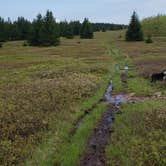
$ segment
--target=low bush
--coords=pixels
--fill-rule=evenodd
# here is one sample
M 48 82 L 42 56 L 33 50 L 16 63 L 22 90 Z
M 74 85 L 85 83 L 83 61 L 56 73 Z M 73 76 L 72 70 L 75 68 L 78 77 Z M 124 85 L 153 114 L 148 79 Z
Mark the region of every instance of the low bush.
M 97 89 L 101 82 L 100 78 L 91 74 L 65 74 L 53 79 L 45 79 L 38 81 L 30 82 L 13 86 L 8 85 L 1 93 L 0 98 L 0 130 L 0 165 L 17 165 L 20 161 L 24 161 L 26 157 L 30 152 L 34 145 L 40 143 L 42 136 L 42 132 L 47 130 L 51 130 L 51 123 L 52 123 L 61 117 L 63 121 L 64 120 L 70 121 L 70 117 L 74 109 L 74 105 L 83 100 L 91 96 Z
M 25 41 L 23 44 L 24 48 L 25 47 L 29 45 L 28 42 Z
M 148 44 L 153 43 L 153 41 L 151 37 L 151 35 L 148 35 L 147 39 L 144 41 Z
M 1 41 L 0 43 L 0 48 L 2 48 L 3 47 L 3 43 Z

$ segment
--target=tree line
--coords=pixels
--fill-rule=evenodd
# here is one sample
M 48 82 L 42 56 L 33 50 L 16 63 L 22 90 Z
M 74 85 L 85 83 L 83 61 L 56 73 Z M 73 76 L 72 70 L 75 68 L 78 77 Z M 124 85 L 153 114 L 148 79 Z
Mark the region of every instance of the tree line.
M 32 21 L 27 20 L 23 17 L 17 17 L 19 18 L 15 21 L 11 21 L 10 18 L 8 20 L 4 20 L 4 19 L 0 17 L 0 42 L 10 41 L 17 40 L 27 40 L 28 45 L 37 46 L 43 46 L 58 45 L 60 41 L 60 37 L 65 37 L 71 39 L 75 36 L 80 36 L 80 38 L 90 39 L 93 38 L 93 33 L 97 31 L 118 30 L 126 28 L 126 25 L 109 24 L 101 23 L 90 23 L 88 19 L 86 17 L 82 23 L 79 21 L 69 21 L 71 22 L 63 21 L 59 22 L 61 23 L 56 22 L 56 20 L 52 12 L 48 10 L 44 16 L 40 14 L 38 14 L 36 18 Z
M 110 31 L 116 30 L 120 30 L 125 29 L 129 26 L 122 24 L 115 24 L 111 23 L 113 24 L 107 23 L 92 23 L 93 28 L 95 32 L 99 31 L 103 31 L 104 32 L 108 30 L 112 30 Z

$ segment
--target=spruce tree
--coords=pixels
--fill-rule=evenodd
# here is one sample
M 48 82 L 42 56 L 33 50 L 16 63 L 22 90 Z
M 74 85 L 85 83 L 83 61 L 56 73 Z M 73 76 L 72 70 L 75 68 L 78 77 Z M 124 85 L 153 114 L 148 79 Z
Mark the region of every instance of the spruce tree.
M 17 21 L 15 21 L 16 26 L 18 35 L 18 40 L 26 40 L 28 37 L 30 33 L 31 23 L 23 17 L 18 17 Z
M 32 24 L 31 33 L 29 38 L 28 43 L 33 46 L 55 46 L 59 44 L 60 31 L 59 30 L 59 25 L 57 24 L 52 12 L 51 11 L 47 11 L 46 16 L 44 17 L 40 14 L 36 17 L 38 18 L 34 20 Z
M 80 38 L 88 39 L 92 39 L 94 37 L 93 34 L 93 29 L 91 24 L 87 18 L 85 18 L 81 27 L 80 34 Z
M 5 40 L 5 36 L 4 32 L 5 28 L 4 23 L 4 19 L 0 17 L 0 42 L 4 42 Z
M 32 22 L 32 26 L 30 35 L 28 41 L 29 44 L 35 46 L 41 45 L 39 38 L 39 33 L 43 23 L 42 15 L 40 14 L 38 14 L 36 19 Z
M 59 23 L 61 24 L 59 24 L 60 30 L 60 36 L 62 37 L 66 37 L 66 32 L 67 34 L 66 30 L 67 32 L 68 22 L 66 20 Z
M 73 28 L 71 25 L 72 24 L 68 24 L 66 28 L 66 30 L 65 37 L 69 39 L 72 39 L 74 37 Z
M 71 21 L 70 24 L 72 26 L 73 30 L 73 34 L 76 36 L 78 36 L 80 34 L 81 24 L 79 21 Z
M 42 27 L 41 28 L 39 32 L 39 42 L 41 46 L 53 46 L 53 45 L 55 46 L 59 44 L 59 40 L 60 34 L 59 27 L 58 23 L 57 25 L 54 16 L 53 18 L 53 13 L 51 11 L 47 11 L 46 15 L 43 19 Z
M 126 33 L 126 40 L 129 41 L 143 41 L 144 37 L 143 39 L 143 33 L 141 24 L 135 11 L 134 10 L 132 17 L 131 16 L 131 21 L 129 25 L 128 29 Z

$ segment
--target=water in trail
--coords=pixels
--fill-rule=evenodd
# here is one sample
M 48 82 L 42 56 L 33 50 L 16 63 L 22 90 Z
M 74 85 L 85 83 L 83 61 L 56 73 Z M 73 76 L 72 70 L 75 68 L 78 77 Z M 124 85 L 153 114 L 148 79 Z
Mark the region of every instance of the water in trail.
M 122 103 L 128 102 L 127 101 L 124 95 L 121 94 L 114 97 L 111 95 L 111 93 L 113 89 L 113 87 L 112 80 L 111 80 L 109 85 L 106 91 L 105 96 L 106 101 L 110 103 L 110 104 L 114 104 L 115 106 L 115 107 L 119 108 L 119 105 Z
M 79 166 L 105 166 L 105 148 L 108 142 L 108 139 L 110 135 L 113 131 L 111 127 L 111 125 L 114 119 L 114 114 L 119 110 L 121 102 L 122 103 L 127 101 L 123 95 L 118 95 L 114 97 L 110 95 L 113 89 L 112 79 L 106 91 L 105 95 L 105 99 L 109 104 L 107 109 L 103 114 L 101 118 L 94 129 L 93 133 L 90 137 L 88 141 L 86 151 L 80 161 Z
M 112 79 L 109 83 L 108 88 L 106 90 L 105 95 L 103 99 L 100 99 L 98 103 L 93 105 L 90 109 L 84 111 L 84 114 L 78 119 L 77 120 L 73 125 L 73 128 L 70 133 L 72 135 L 74 135 L 79 127 L 82 123 L 85 117 L 93 111 L 97 106 L 99 104 L 105 101 L 111 104 L 115 105 L 115 107 L 119 109 L 120 105 L 120 103 L 122 103 L 126 102 L 126 101 L 125 97 L 121 94 L 116 96 L 115 97 L 111 96 L 111 93 L 113 89 Z

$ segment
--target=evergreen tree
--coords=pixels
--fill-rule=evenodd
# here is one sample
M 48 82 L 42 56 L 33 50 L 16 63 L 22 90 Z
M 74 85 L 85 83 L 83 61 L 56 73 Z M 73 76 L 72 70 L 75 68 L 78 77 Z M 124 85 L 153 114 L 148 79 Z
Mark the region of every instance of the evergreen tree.
M 91 23 L 89 22 L 87 18 L 85 18 L 83 23 L 81 27 L 80 34 L 80 38 L 88 39 L 92 39 L 93 37 L 93 31 Z
M 67 35 L 67 31 L 68 23 L 65 19 L 65 21 L 60 22 L 59 26 L 60 28 L 60 36 L 62 37 L 66 37 Z
M 74 37 L 73 28 L 71 25 L 72 24 L 68 24 L 66 28 L 65 37 L 69 39 L 72 39 Z
M 18 37 L 17 36 L 18 40 L 26 40 L 28 37 L 30 33 L 31 25 L 31 23 L 23 17 L 18 17 L 17 21 L 14 23 L 16 25 L 17 31 L 16 29 L 17 33 Z
M 11 29 L 10 40 L 19 40 L 19 34 L 18 29 L 16 23 L 14 23 L 11 25 Z
M 4 19 L 0 17 L 0 42 L 4 42 L 5 40 L 5 35 L 4 30 L 5 32 L 5 25 L 4 27 L 5 24 Z
M 43 17 L 39 14 L 36 19 L 32 22 L 31 22 L 27 20 L 23 17 L 18 17 L 17 21 L 12 22 L 9 18 L 6 22 L 3 18 L 0 17 L 0 41 L 2 42 L 12 40 L 28 40 L 29 45 L 38 46 L 38 45 L 44 46 L 55 45 L 59 43 L 59 38 L 60 36 L 69 38 L 73 38 L 74 35 L 80 35 L 81 38 L 93 38 L 93 30 L 96 31 L 114 30 L 123 29 L 127 27 L 128 26 L 123 25 L 104 23 L 92 23 L 94 24 L 89 23 L 88 19 L 85 19 L 83 23 L 82 24 L 78 21 L 73 21 L 69 22 L 65 21 L 58 24 L 56 22 L 54 17 L 53 16 L 52 12 L 48 11 L 45 17 Z
M 60 34 L 58 23 L 57 25 L 54 16 L 53 18 L 53 13 L 51 11 L 47 11 L 46 15 L 43 19 L 42 27 L 41 28 L 39 32 L 39 39 L 40 45 L 45 46 L 57 45 L 59 44 L 59 40 Z
M 129 41 L 143 41 L 143 33 L 141 24 L 135 11 L 134 11 L 133 15 L 132 15 L 130 24 L 129 25 L 128 29 L 126 33 L 126 40 Z
M 106 32 L 106 29 L 103 25 L 102 30 L 102 32 Z
M 42 15 L 40 14 L 38 14 L 37 17 L 38 18 L 33 21 L 30 35 L 28 41 L 29 44 L 34 46 L 41 45 L 39 38 L 40 39 L 39 33 L 43 23 Z
M 80 34 L 81 24 L 79 21 L 73 21 L 71 22 L 70 23 L 71 27 L 72 25 L 73 30 L 73 34 L 76 36 L 78 36 Z

